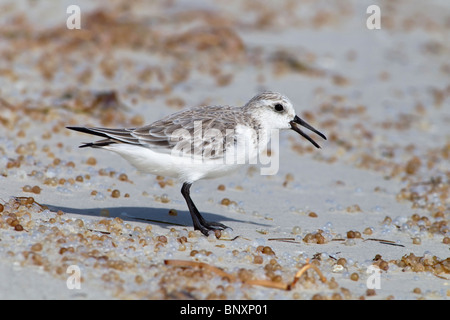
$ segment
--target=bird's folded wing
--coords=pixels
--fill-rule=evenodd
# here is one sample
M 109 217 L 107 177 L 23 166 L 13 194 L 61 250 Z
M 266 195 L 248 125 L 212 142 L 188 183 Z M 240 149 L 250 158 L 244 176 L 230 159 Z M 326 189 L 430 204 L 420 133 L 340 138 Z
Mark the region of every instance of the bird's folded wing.
M 194 108 L 179 112 L 157 121 L 149 125 L 137 128 L 125 129 L 88 128 L 107 139 L 95 142 L 96 144 L 121 143 L 127 143 L 149 148 L 158 152 L 169 153 L 174 153 L 179 156 L 183 155 L 200 156 L 203 158 L 213 159 L 223 157 L 229 147 L 236 143 L 236 133 L 235 127 L 238 122 L 238 112 L 235 107 L 222 107 Z

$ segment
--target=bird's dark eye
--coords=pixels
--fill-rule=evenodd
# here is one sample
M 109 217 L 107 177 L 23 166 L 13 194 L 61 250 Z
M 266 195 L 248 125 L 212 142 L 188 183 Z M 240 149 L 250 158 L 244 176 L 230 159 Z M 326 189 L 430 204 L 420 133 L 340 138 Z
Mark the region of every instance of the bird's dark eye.
M 274 107 L 275 110 L 279 112 L 283 111 L 284 109 L 283 105 L 281 104 L 276 104 Z

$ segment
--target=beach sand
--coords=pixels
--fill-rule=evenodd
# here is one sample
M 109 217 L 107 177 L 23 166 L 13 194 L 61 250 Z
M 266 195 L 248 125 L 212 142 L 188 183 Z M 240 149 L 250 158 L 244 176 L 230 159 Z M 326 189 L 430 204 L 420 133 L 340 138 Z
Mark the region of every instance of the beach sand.
M 327 1 L 278 1 L 269 4 L 257 1 L 161 1 L 157 3 L 116 1 L 104 5 L 87 1 L 3 1 L 0 7 L 0 299 L 448 299 L 450 295 L 450 164 L 450 80 L 449 3 L 430 0 L 425 8 L 420 1 L 345 1 L 330 5 Z M 194 229 L 177 180 L 140 173 L 119 156 L 103 150 L 77 148 L 81 143 L 92 141 L 93 137 L 64 129 L 68 126 L 133 127 L 144 125 L 186 107 L 202 105 L 242 105 L 255 94 L 264 89 L 281 92 L 292 100 L 298 115 L 329 137 L 326 142 L 312 135 L 322 148 L 318 150 L 293 131 L 280 133 L 280 148 L 271 152 L 280 161 L 277 175 L 263 176 L 258 165 L 247 166 L 237 173 L 220 179 L 196 182 L 191 189 L 191 197 L 207 220 L 219 221 L 233 229 L 206 238 Z M 381 10 L 381 29 L 367 29 L 367 6 L 377 4 Z M 81 11 L 81 29 L 67 29 L 67 6 L 77 4 Z

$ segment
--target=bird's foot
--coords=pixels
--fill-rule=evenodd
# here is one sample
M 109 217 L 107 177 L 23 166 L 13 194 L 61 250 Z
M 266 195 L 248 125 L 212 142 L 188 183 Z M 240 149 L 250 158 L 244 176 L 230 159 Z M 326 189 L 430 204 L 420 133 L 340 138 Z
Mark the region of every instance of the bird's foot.
M 223 224 L 216 222 L 211 222 L 204 220 L 201 222 L 200 222 L 196 225 L 194 225 L 194 229 L 196 230 L 200 230 L 205 236 L 208 236 L 210 231 L 214 232 L 217 230 L 223 230 L 229 228 L 229 227 Z

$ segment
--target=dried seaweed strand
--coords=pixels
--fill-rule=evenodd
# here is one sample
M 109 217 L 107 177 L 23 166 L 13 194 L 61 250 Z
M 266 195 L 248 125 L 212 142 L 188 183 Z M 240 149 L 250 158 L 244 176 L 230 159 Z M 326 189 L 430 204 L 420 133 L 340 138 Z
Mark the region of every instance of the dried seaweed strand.
M 404 247 L 404 245 L 398 244 L 393 241 L 381 239 L 373 238 L 369 238 L 364 240 L 365 241 L 376 241 L 382 244 L 390 245 L 395 246 Z
M 319 276 L 321 281 L 324 283 L 326 282 L 326 279 L 320 270 L 316 265 L 309 263 L 309 258 L 306 263 L 296 274 L 293 281 L 289 286 L 289 289 L 291 289 L 297 282 L 306 271 L 311 268 L 316 271 Z
M 273 280 L 264 280 L 260 279 L 262 280 L 247 280 L 243 283 L 250 285 L 254 285 L 261 286 L 269 288 L 279 289 L 284 290 L 290 290 L 290 285 L 285 283 L 272 281 Z
M 295 238 L 269 238 L 268 241 L 276 241 L 288 243 L 296 243 L 298 244 L 302 242 L 296 241 L 295 242 Z
M 231 281 L 235 281 L 235 276 L 231 275 L 219 268 L 208 264 L 203 262 L 199 262 L 186 260 L 178 260 L 174 259 L 176 260 L 164 260 L 164 264 L 167 265 L 179 267 L 198 267 L 212 272 L 222 277 L 228 278 Z
M 127 217 L 137 220 L 145 221 L 149 222 L 153 222 L 170 225 L 176 226 L 187 227 L 187 225 L 177 223 L 173 222 L 164 221 L 160 220 L 145 218 L 144 218 L 128 215 Z
M 270 288 L 285 290 L 290 291 L 301 277 L 308 269 L 312 269 L 317 272 L 321 281 L 324 283 L 327 281 L 317 266 L 308 262 L 310 261 L 308 259 L 306 263 L 296 274 L 292 282 L 288 283 L 277 282 L 270 280 L 264 280 L 260 279 L 254 280 L 245 280 L 243 283 L 245 284 L 262 286 Z M 203 262 L 199 262 L 186 260 L 164 260 L 164 264 L 166 265 L 185 268 L 192 267 L 197 267 L 214 273 L 224 278 L 226 278 L 230 281 L 235 281 L 238 279 L 236 277 L 226 272 L 219 268 Z
M 295 238 L 269 238 L 268 241 L 295 241 Z

